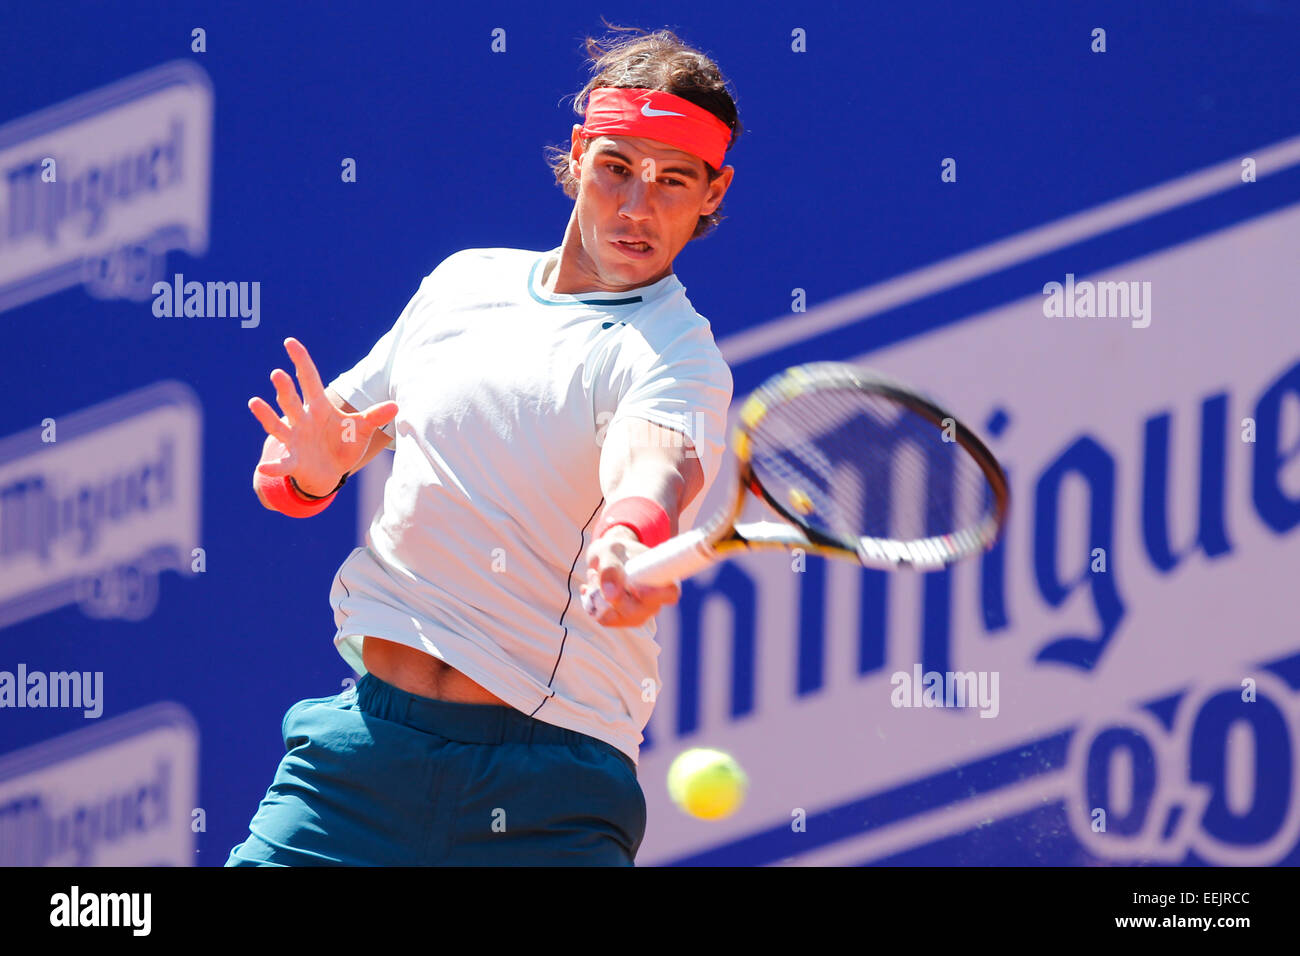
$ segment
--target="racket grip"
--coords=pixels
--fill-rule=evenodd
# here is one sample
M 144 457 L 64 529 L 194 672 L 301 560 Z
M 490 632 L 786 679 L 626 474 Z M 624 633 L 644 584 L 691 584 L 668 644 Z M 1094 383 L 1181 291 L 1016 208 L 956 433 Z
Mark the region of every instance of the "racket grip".
M 628 586 L 664 586 L 687 578 L 714 563 L 715 555 L 707 535 L 699 528 L 673 538 L 629 560 L 624 569 Z M 601 592 L 589 590 L 582 597 L 583 608 L 594 617 L 599 617 L 609 606 Z
M 694 529 L 671 539 L 630 559 L 624 567 L 628 585 L 659 586 L 671 584 L 693 575 L 715 562 L 715 554 L 706 534 L 700 529 Z

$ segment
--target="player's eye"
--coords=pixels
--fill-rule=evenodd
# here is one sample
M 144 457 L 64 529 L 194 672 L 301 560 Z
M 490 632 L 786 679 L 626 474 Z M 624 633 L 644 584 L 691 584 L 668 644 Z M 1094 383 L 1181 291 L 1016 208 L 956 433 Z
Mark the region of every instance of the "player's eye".
M 620 163 L 609 162 L 605 164 L 606 168 L 616 175 L 620 176 L 630 173 L 626 166 Z M 659 177 L 654 180 L 655 182 L 668 184 L 677 187 L 683 187 L 687 184 L 678 178 L 672 177 Z

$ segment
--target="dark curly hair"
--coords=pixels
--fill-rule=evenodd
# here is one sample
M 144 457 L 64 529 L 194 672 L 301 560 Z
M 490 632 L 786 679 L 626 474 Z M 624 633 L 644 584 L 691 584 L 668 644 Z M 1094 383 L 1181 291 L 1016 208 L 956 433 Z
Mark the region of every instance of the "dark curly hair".
M 716 63 L 706 55 L 688 45 L 668 29 L 649 32 L 637 28 L 613 26 L 602 19 L 608 29 L 618 32 L 632 31 L 630 36 L 606 36 L 602 41 L 587 36 L 584 44 L 593 77 L 575 97 L 574 109 L 580 118 L 585 116 L 587 100 L 591 91 L 597 87 L 642 88 L 668 92 L 686 99 L 718 117 L 732 131 L 727 150 L 732 148 L 743 130 L 735 102 Z M 578 182 L 569 171 L 570 145 L 544 147 L 557 183 L 569 198 L 577 199 Z M 698 238 L 710 232 L 723 218 L 720 204 L 711 215 L 701 215 L 691 238 Z M 721 172 L 705 162 L 709 182 L 713 182 Z M 583 149 L 588 146 L 593 137 L 582 137 Z

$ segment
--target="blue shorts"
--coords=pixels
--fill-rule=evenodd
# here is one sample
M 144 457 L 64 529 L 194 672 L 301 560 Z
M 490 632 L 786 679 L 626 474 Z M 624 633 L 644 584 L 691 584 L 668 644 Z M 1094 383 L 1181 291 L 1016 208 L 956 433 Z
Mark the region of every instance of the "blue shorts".
M 282 727 L 286 751 L 272 784 L 250 824 L 248 839 L 233 848 L 226 865 L 632 865 L 646 827 L 646 804 L 631 759 L 611 745 L 584 734 L 551 725 L 504 706 L 445 702 L 410 694 L 367 674 L 353 688 L 334 696 L 300 701 L 287 710 Z

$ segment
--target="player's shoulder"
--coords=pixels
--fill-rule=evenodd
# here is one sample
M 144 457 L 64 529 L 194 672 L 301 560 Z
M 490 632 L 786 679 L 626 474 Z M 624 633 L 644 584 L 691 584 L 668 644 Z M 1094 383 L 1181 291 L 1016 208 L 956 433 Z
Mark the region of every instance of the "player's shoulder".
M 474 281 L 477 277 L 488 276 L 499 277 L 503 269 L 526 272 L 542 253 L 536 251 L 507 248 L 467 248 L 451 253 L 439 261 L 424 278 L 424 282 L 442 286 L 448 283 L 458 285 Z
M 457 251 L 442 259 L 435 268 L 435 272 L 447 269 L 458 269 L 479 267 L 488 268 L 492 267 L 530 265 L 543 253 L 537 251 L 500 247 L 467 248 Z
M 673 291 L 644 306 L 632 320 L 633 331 L 622 337 L 621 344 L 631 350 L 634 359 L 648 360 L 652 368 L 659 369 L 670 367 L 681 371 L 688 368 L 691 375 L 701 375 L 730 388 L 732 379 L 730 369 L 716 341 L 710 320 L 695 308 L 679 284 Z
M 676 281 L 673 288 L 665 294 L 646 304 L 636 313 L 632 323 L 651 343 L 664 347 L 674 343 L 681 345 L 689 344 L 696 348 L 709 352 L 718 352 L 710 320 L 697 310 L 687 295 L 685 287 Z

